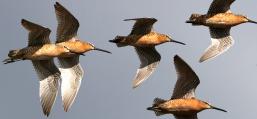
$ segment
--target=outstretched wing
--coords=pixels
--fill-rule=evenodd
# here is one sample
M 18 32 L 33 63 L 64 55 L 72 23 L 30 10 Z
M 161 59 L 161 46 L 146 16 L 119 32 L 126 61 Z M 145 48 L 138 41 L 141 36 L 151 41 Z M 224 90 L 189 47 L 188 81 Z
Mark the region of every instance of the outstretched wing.
M 50 35 L 51 30 L 47 28 L 41 26 L 37 24 L 31 22 L 24 19 L 22 19 L 21 22 L 22 26 L 28 30 L 29 31 L 28 42 L 28 46 L 33 46 L 45 44 L 50 43 L 49 35 Z
M 77 32 L 79 27 L 79 23 L 77 19 L 65 8 L 60 4 L 57 1 L 55 5 L 54 4 L 55 10 L 55 11 L 58 23 L 57 32 L 57 39 L 56 43 L 58 43 L 66 41 L 71 39 L 76 36 L 77 36 Z
M 208 11 L 207 14 L 211 14 L 224 13 L 229 11 L 230 9 L 231 4 L 236 0 L 213 0 L 213 2 L 212 2 Z
M 150 33 L 152 29 L 153 25 L 157 20 L 158 19 L 152 18 L 136 18 L 132 19 L 127 19 L 123 20 L 126 21 L 135 20 L 136 21 L 134 25 L 130 34 L 131 35 L 144 35 Z
M 201 57 L 199 61 L 199 62 L 203 62 L 204 61 L 215 57 L 223 53 L 229 49 L 234 43 L 234 41 L 232 37 L 230 35 L 230 28 L 224 29 L 210 28 L 211 40 L 211 45 L 206 49 L 204 53 Z
M 174 61 L 176 70 L 178 77 L 175 87 L 173 91 L 173 94 L 171 98 L 172 99 L 187 98 L 191 98 L 195 97 L 195 90 L 198 85 L 199 85 L 200 81 L 197 75 L 196 74 L 186 62 L 177 55 L 174 57 Z
M 73 103 L 75 99 L 80 87 L 81 81 L 83 77 L 84 72 L 82 68 L 79 63 L 79 56 L 74 56 L 76 57 L 64 58 L 58 58 L 59 62 L 61 66 L 61 67 L 59 68 L 61 72 L 62 82 L 61 87 L 63 106 L 65 111 L 67 112 Z
M 53 105 L 55 101 L 58 90 L 59 85 L 60 73 L 58 69 L 55 65 L 53 60 L 52 59 L 50 60 L 33 60 L 32 63 L 37 73 L 40 80 L 40 100 L 44 114 L 47 116 L 49 115 Z
M 137 87 L 144 81 L 153 73 L 160 61 L 161 57 L 159 53 L 158 53 L 154 47 L 135 47 L 136 51 L 141 62 L 140 68 L 138 69 L 135 77 L 133 81 L 133 88 L 135 88 Z

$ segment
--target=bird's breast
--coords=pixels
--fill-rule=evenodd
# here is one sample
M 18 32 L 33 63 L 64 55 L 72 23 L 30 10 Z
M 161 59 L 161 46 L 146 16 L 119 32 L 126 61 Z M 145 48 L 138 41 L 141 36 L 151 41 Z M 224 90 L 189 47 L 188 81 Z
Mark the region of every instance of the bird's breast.
M 26 56 L 25 58 L 33 60 L 39 60 L 50 59 L 54 57 L 58 57 L 68 52 L 66 49 L 55 45 L 56 44 L 45 44 L 47 45 L 39 46 L 32 46 L 27 48 L 27 53 L 25 54 Z
M 202 104 L 199 100 L 193 99 L 174 99 L 176 100 L 171 100 L 164 103 L 158 106 L 163 110 L 163 111 L 171 113 L 177 115 L 189 115 L 194 114 L 203 110 L 203 108 Z
M 211 16 L 207 18 L 204 25 L 207 26 L 215 28 L 223 28 L 232 27 L 240 24 L 245 22 L 245 18 L 239 15 L 235 15 L 231 13 L 221 13 L 219 14 L 218 14 Z
M 143 35 L 143 36 L 138 38 L 138 40 L 136 40 L 136 42 L 132 45 L 136 46 L 145 47 L 152 47 L 158 45 L 162 43 L 164 43 L 162 38 L 157 34 L 146 34 L 148 35 Z

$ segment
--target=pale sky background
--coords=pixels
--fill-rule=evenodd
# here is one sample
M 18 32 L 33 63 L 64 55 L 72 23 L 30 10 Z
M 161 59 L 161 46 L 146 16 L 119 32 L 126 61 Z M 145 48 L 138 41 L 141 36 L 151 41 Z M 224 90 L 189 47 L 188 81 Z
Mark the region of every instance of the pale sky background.
M 199 119 L 253 119 L 257 117 L 257 96 L 256 92 L 257 88 L 257 53 L 257 25 L 248 23 L 237 26 L 230 31 L 235 41 L 235 45 L 227 52 L 213 60 L 202 63 L 198 63 L 199 58 L 210 43 L 210 36 L 207 27 L 195 27 L 185 23 L 191 13 L 206 13 L 212 0 L 203 0 L 199 1 L 187 0 L 63 0 L 58 1 L 67 8 L 80 22 L 80 27 L 78 33 L 80 38 L 92 43 L 98 47 L 112 51 L 112 55 L 95 51 L 90 52 L 80 59 L 82 65 L 85 70 L 85 75 L 82 82 L 81 87 L 75 102 L 68 113 L 64 113 L 61 102 L 60 92 L 51 113 L 48 119 L 161 119 L 165 119 L 169 118 L 174 119 L 173 115 L 168 115 L 156 117 L 154 112 L 145 110 L 150 105 L 155 97 L 169 99 L 177 78 L 173 62 L 173 57 L 176 53 L 180 56 L 193 68 L 200 78 L 201 82 L 196 91 L 197 97 L 214 105 L 228 110 L 228 114 L 214 110 L 206 110 L 198 114 Z M 39 81 L 30 61 L 23 61 L 7 65 L 1 64 L 0 67 L 1 76 L 0 91 L 1 96 L 0 101 L 0 119 L 43 119 L 47 118 L 43 115 L 39 99 Z M 1 39 L 0 60 L 6 59 L 9 49 L 21 48 L 27 46 L 27 32 L 20 24 L 20 20 L 23 18 L 47 27 L 51 28 L 51 39 L 54 43 L 55 38 L 57 23 L 54 11 L 54 0 L 1 0 L 0 5 L 0 13 L 1 17 L 0 28 Z M 117 48 L 115 44 L 108 43 L 108 40 L 112 39 L 117 35 L 128 35 L 134 22 L 126 22 L 121 20 L 128 18 L 135 18 L 137 17 L 153 17 L 158 19 L 158 22 L 154 25 L 154 29 L 159 32 L 171 35 L 176 40 L 184 42 L 188 45 L 184 46 L 178 44 L 168 43 L 158 46 L 157 49 L 162 56 L 161 62 L 157 69 L 149 79 L 136 89 L 132 90 L 132 80 L 139 65 L 139 60 L 132 47 Z M 257 0 L 237 0 L 231 7 L 233 12 L 243 14 L 254 20 L 257 20 L 256 8 Z

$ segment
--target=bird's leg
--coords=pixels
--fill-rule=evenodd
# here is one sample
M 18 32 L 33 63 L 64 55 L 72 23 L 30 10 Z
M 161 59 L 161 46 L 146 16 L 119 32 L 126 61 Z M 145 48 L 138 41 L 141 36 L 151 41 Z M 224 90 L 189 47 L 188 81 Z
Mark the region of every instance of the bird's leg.
M 65 46 L 63 47 L 66 48 L 68 50 L 69 50 L 70 53 L 73 53 L 79 55 L 85 56 L 85 54 L 83 53 L 78 53 L 72 50 Z

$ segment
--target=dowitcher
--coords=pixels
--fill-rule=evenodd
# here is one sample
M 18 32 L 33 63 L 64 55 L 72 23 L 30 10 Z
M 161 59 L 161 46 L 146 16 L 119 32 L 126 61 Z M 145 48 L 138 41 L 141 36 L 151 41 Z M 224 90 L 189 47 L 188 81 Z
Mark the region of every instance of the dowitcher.
M 227 50 L 233 45 L 234 41 L 232 37 L 230 35 L 230 31 L 231 27 L 235 26 L 240 24 L 250 22 L 248 23 L 253 23 L 257 24 L 255 21 L 251 20 L 245 16 L 235 14 L 230 11 L 230 8 L 231 4 L 236 0 L 213 0 L 207 13 L 203 15 L 199 14 L 192 14 L 188 21 L 185 22 L 188 23 L 192 23 L 192 25 L 201 25 L 209 27 L 211 38 L 211 45 L 206 49 L 204 53 L 201 57 L 199 61 L 200 62 L 213 58 L 223 53 Z
M 33 65 L 36 70 L 40 80 L 40 98 L 44 114 L 49 117 L 50 112 L 55 100 L 57 93 L 59 85 L 59 78 L 62 78 L 61 85 L 62 99 L 65 112 L 70 108 L 76 96 L 79 89 L 82 78 L 84 73 L 82 68 L 79 63 L 79 55 L 84 55 L 82 54 L 91 50 L 97 50 L 109 53 L 111 52 L 101 49 L 97 48 L 93 45 L 87 42 L 80 40 L 76 37 L 79 24 L 76 18 L 75 18 L 62 6 L 58 3 L 55 3 L 55 8 L 58 21 L 57 36 L 57 40 L 55 44 L 51 44 L 49 37 L 51 31 L 47 28 L 41 26 L 23 19 L 21 20 L 21 24 L 29 31 L 28 46 L 24 48 L 15 50 L 10 50 L 9 54 L 7 59 L 3 61 L 5 64 L 23 60 L 32 60 Z M 53 61 L 53 57 L 58 57 L 61 66 L 58 70 Z
M 75 55 L 71 57 L 58 57 L 59 62 L 60 64 L 60 68 L 62 81 L 61 88 L 62 98 L 64 110 L 67 112 L 73 103 L 80 87 L 81 82 L 84 72 L 80 64 L 79 63 L 79 55 L 91 50 L 97 50 L 109 53 L 111 52 L 97 48 L 93 45 L 87 42 L 82 41 L 82 40 L 77 37 L 77 32 L 79 27 L 79 23 L 77 19 L 65 8 L 60 4 L 57 1 L 54 7 L 55 7 L 55 11 L 58 23 L 57 32 L 57 38 L 56 45 L 64 46 L 66 48 Z
M 69 52 L 67 49 L 62 46 L 58 46 L 54 44 L 50 44 L 50 41 L 49 36 L 51 31 L 49 29 L 28 21 L 23 19 L 21 21 L 22 26 L 28 30 L 29 32 L 28 42 L 28 46 L 24 48 L 15 50 L 11 50 L 8 55 L 10 57 L 4 61 L 5 64 L 21 60 L 31 60 L 34 67 L 36 71 L 40 81 L 40 99 L 43 111 L 46 116 L 48 116 L 55 101 L 59 85 L 59 81 L 61 73 L 60 72 L 54 63 L 53 58 L 53 57 L 63 54 L 61 53 Z
M 115 43 L 116 43 L 118 47 L 122 47 L 130 45 L 130 46 L 134 46 L 137 53 L 141 62 L 141 64 L 139 68 L 133 81 L 133 88 L 137 87 L 153 73 L 160 61 L 161 57 L 161 55 L 156 51 L 155 46 L 164 43 L 169 42 L 173 42 L 185 45 L 184 43 L 177 41 L 173 40 L 170 36 L 156 32 L 152 30 L 153 24 L 158 20 L 154 18 L 137 18 L 133 19 L 127 19 L 123 20 L 126 21 L 135 20 L 136 21 L 131 32 L 128 36 L 116 36 L 115 39 L 109 41 Z
M 170 100 L 166 100 L 158 98 L 155 98 L 152 107 L 148 107 L 147 110 L 152 110 L 155 112 L 156 116 L 159 116 L 165 114 L 172 114 L 174 115 L 176 119 L 197 119 L 197 113 L 206 109 L 215 109 L 220 111 L 227 112 L 226 110 L 215 107 L 206 102 L 200 100 L 195 97 L 195 90 L 198 85 L 199 85 L 200 81 L 197 75 L 196 74 L 186 62 L 177 55 L 174 57 L 174 61 L 175 67 L 178 77 L 175 87 L 173 91 L 173 95 L 172 95 Z

